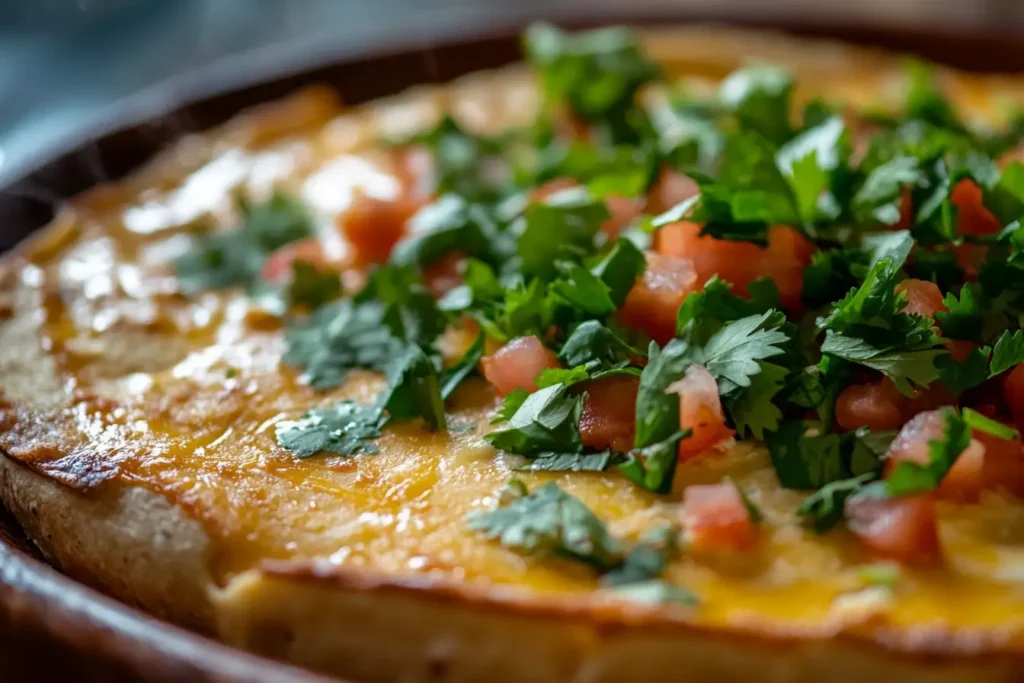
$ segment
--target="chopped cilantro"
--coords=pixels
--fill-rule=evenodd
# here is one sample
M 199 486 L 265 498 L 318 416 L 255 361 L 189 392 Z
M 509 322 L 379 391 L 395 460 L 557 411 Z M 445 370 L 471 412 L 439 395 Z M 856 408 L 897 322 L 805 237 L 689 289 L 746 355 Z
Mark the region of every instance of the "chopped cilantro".
M 311 309 L 315 309 L 322 305 L 339 297 L 342 292 L 341 280 L 338 272 L 328 271 L 321 271 L 311 264 L 300 260 L 292 263 L 293 274 L 288 289 L 288 298 L 293 305 L 304 305 Z
M 492 511 L 474 511 L 467 519 L 469 529 L 479 531 L 485 538 L 498 540 L 504 546 L 532 554 L 564 556 L 587 564 L 600 572 L 611 571 L 623 562 L 624 550 L 622 543 L 610 535 L 604 523 L 577 498 L 565 492 L 553 481 Z
M 621 122 L 623 113 L 631 107 L 636 90 L 659 75 L 657 67 L 642 54 L 636 36 L 627 29 L 619 27 L 596 30 L 572 35 L 546 24 L 536 24 L 527 30 L 524 41 L 527 58 L 539 72 L 546 95 L 553 100 L 565 100 L 577 114 L 588 120 Z
M 516 469 L 522 471 L 544 471 L 599 472 L 607 470 L 621 460 L 621 456 L 610 451 L 604 451 L 597 453 L 555 453 L 543 454 L 531 459 L 524 465 Z
M 819 532 L 826 532 L 837 524 L 843 519 L 846 500 L 868 483 L 875 479 L 875 473 L 870 472 L 854 477 L 831 481 L 806 498 L 797 511 L 797 515 L 806 520 Z
M 345 456 L 377 452 L 372 440 L 380 437 L 385 418 L 379 406 L 362 406 L 351 401 L 343 401 L 328 407 L 311 410 L 298 420 L 278 422 L 276 426 L 277 443 L 298 458 L 306 458 L 324 452 L 330 452 Z
M 1013 332 L 1006 330 L 995 343 L 993 348 L 990 375 L 994 376 L 1002 373 L 1024 362 L 1024 331 L 1020 330 Z
M 802 490 L 817 489 L 834 482 L 881 470 L 881 460 L 877 445 L 867 440 L 867 430 L 840 434 L 824 432 L 822 424 L 800 420 L 782 423 L 778 430 L 768 435 L 767 440 L 771 458 L 780 482 L 786 488 Z
M 198 239 L 196 245 L 174 262 L 180 285 L 187 294 L 207 289 L 221 289 L 237 285 L 252 290 L 260 281 L 260 273 L 267 256 L 280 247 L 312 235 L 312 223 L 303 204 L 283 193 L 275 193 L 264 204 L 252 205 L 245 201 L 239 201 L 243 224 L 237 229 L 210 233 Z
M 581 452 L 582 447 L 578 425 L 584 397 L 568 395 L 565 385 L 555 384 L 529 395 L 509 418 L 507 426 L 492 432 L 484 438 L 497 448 L 513 453 L 536 456 L 547 452 L 568 453 Z
M 662 574 L 667 564 L 678 549 L 679 528 L 673 525 L 666 524 L 653 528 L 644 534 L 636 545 L 625 557 L 621 565 L 602 577 L 602 584 L 613 587 L 646 582 L 656 578 Z
M 632 546 L 612 536 L 604 523 L 579 499 L 567 493 L 554 482 L 550 482 L 529 492 L 521 481 L 515 479 L 503 489 L 500 506 L 490 511 L 476 510 L 467 517 L 468 528 L 481 533 L 485 538 L 497 540 L 504 546 L 532 555 L 563 557 L 584 563 L 602 574 L 602 583 L 617 590 L 630 589 L 643 593 L 650 593 L 648 586 L 662 574 L 678 548 L 679 529 L 673 524 L 661 524 L 650 529 Z
M 619 470 L 629 479 L 643 488 L 658 493 L 667 493 L 671 491 L 674 475 L 679 458 L 678 444 L 693 433 L 689 430 L 678 430 L 663 440 L 635 449 L 628 454 L 626 461 L 619 464 Z
M 285 332 L 285 351 L 282 362 L 303 369 L 313 388 L 323 390 L 343 384 L 349 370 L 359 368 L 382 370 L 401 352 L 403 345 L 383 323 L 383 308 L 376 303 L 357 304 L 350 300 L 342 300 L 319 308 L 308 320 L 296 323 Z

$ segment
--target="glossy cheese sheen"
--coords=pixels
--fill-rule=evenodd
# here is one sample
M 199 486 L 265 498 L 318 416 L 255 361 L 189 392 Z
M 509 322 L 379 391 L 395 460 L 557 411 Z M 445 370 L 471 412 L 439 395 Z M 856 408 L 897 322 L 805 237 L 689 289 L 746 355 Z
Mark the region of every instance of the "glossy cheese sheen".
M 530 118 L 537 99 L 529 82 L 513 72 L 503 88 L 471 80 L 442 96 L 422 94 L 342 115 L 319 94 L 298 97 L 270 112 L 185 143 L 126 184 L 94 193 L 64 214 L 12 270 L 19 317 L 37 321 L 39 345 L 55 360 L 66 391 L 62 404 L 42 411 L 0 402 L 0 447 L 31 467 L 75 487 L 89 488 L 114 479 L 155 490 L 201 521 L 214 542 L 210 569 L 221 584 L 270 560 L 308 560 L 395 577 L 425 577 L 446 583 L 499 586 L 526 596 L 574 595 L 584 602 L 599 583 L 589 569 L 568 561 L 522 556 L 465 530 L 466 513 L 496 505 L 495 494 L 521 459 L 497 453 L 482 440 L 497 399 L 479 380 L 461 389 L 450 406 L 451 433 L 430 433 L 415 424 L 388 429 L 375 456 L 295 458 L 275 445 L 274 425 L 344 396 L 371 402 L 383 384 L 378 376 L 354 372 L 344 387 L 319 395 L 279 361 L 283 346 L 280 322 L 239 293 L 206 293 L 189 300 L 176 293 L 170 261 L 188 247 L 187 233 L 233 222 L 230 194 L 242 186 L 257 195 L 279 185 L 304 197 L 327 232 L 355 189 L 386 197 L 397 184 L 387 154 L 368 145 L 378 134 L 415 130 L 449 106 L 469 124 L 494 129 Z M 1003 646 L 1024 647 L 1024 505 L 997 495 L 987 495 L 979 506 L 940 506 L 947 567 L 902 570 L 893 592 L 864 593 L 863 567 L 872 561 L 844 529 L 820 536 L 800 526 L 794 513 L 805 494 L 781 489 L 765 451 L 755 444 L 739 444 L 727 452 L 695 458 L 681 465 L 672 497 L 646 493 L 617 474 L 523 475 L 531 487 L 552 479 L 590 506 L 618 535 L 632 539 L 659 521 L 677 518 L 682 488 L 691 483 L 716 483 L 729 474 L 765 513 L 756 549 L 739 557 L 676 559 L 665 578 L 693 590 L 702 604 L 685 616 L 701 624 L 756 628 L 795 634 L 850 630 L 870 634 L 903 625 Z M 866 65 L 846 81 L 816 83 L 812 64 L 802 80 L 861 105 L 884 97 Z M 707 84 L 724 74 L 711 60 L 695 82 Z M 963 99 L 983 113 L 994 104 L 972 100 L 965 89 Z

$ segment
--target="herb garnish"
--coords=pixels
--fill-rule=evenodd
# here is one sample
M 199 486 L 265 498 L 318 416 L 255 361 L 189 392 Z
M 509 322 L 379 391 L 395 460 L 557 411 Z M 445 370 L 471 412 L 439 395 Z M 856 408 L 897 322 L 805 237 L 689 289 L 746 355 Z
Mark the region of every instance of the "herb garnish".
M 498 508 L 491 511 L 476 510 L 467 517 L 467 528 L 481 533 L 485 538 L 497 540 L 504 546 L 532 555 L 562 557 L 586 564 L 602 575 L 602 583 L 624 596 L 646 602 L 678 602 L 693 605 L 696 601 L 685 589 L 658 580 L 668 563 L 678 551 L 679 529 L 671 524 L 657 525 L 641 536 L 631 548 L 623 541 L 612 536 L 604 523 L 579 499 L 567 493 L 552 481 L 530 492 L 520 480 L 514 479 L 503 489 Z
M 305 206 L 297 200 L 282 193 L 275 193 L 263 204 L 253 205 L 243 199 L 238 202 L 242 223 L 237 229 L 213 232 L 198 239 L 196 245 L 175 262 L 176 272 L 182 289 L 187 293 L 238 286 L 251 290 L 259 284 L 259 275 L 267 256 L 280 247 L 312 235 L 312 225 Z

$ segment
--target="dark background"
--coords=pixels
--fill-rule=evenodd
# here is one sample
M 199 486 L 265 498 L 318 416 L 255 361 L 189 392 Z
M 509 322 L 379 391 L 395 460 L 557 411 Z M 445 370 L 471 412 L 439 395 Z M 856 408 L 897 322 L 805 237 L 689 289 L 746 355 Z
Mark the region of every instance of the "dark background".
M 793 22 L 821 21 L 914 27 L 990 28 L 1002 32 L 1024 29 L 1024 3 L 1013 0 L 669 0 L 0 0 L 0 188 L 10 183 L 87 131 L 95 131 L 117 114 L 131 108 L 151 114 L 168 109 L 196 91 L 191 87 L 204 72 L 218 71 L 244 81 L 267 73 L 293 70 L 300 65 L 372 50 L 399 40 L 427 47 L 447 36 L 477 33 L 538 18 L 647 16 L 654 19 L 679 15 Z

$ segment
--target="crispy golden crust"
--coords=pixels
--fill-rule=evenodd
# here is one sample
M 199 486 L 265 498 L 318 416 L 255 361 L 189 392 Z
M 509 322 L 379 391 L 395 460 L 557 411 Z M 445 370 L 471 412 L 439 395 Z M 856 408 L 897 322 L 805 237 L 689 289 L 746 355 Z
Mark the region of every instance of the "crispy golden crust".
M 120 350 L 100 354 L 110 367 L 97 370 L 90 389 L 70 387 L 43 340 L 33 313 L 47 293 L 26 285 L 20 263 L 25 254 L 60 250 L 77 224 L 62 219 L 0 264 L 0 303 L 0 451 L 0 496 L 44 552 L 68 572 L 158 614 L 216 634 L 231 644 L 326 671 L 366 680 L 509 681 L 653 681 L 685 675 L 701 681 L 1024 681 L 1024 654 L 1000 630 L 962 630 L 952 633 L 939 626 L 872 630 L 869 635 L 848 633 L 841 622 L 787 632 L 770 623 L 742 623 L 726 629 L 696 625 L 685 609 L 632 607 L 597 596 L 587 601 L 526 594 L 498 586 L 470 585 L 427 579 L 406 580 L 319 563 L 267 560 L 218 584 L 210 567 L 217 558 L 220 540 L 210 533 L 210 524 L 133 480 L 120 465 L 132 454 L 113 450 L 68 417 L 65 407 L 73 394 L 77 405 L 99 406 L 124 388 L 104 382 L 133 371 L 169 367 L 183 355 L 160 329 L 107 337 Z M 861 104 L 874 101 L 895 69 L 891 56 L 839 46 L 724 30 L 691 29 L 653 32 L 648 38 L 652 52 L 671 69 L 717 78 L 752 57 L 787 65 L 827 93 Z M 278 138 L 331 115 L 330 99 L 322 94 L 252 113 L 224 130 L 221 138 L 245 144 Z M 1019 98 L 1024 89 L 1017 81 L 950 76 L 951 90 L 982 116 L 991 116 L 1006 96 Z M 117 205 L 122 196 L 118 188 L 104 188 L 75 201 L 72 211 L 89 213 Z M 165 157 L 126 183 L 137 188 L 177 181 Z M 492 79 L 476 77 L 457 87 L 499 89 Z M 146 449 L 142 437 L 121 449 Z M 429 101 L 439 95 L 425 90 L 417 96 Z M 214 410 L 232 410 L 230 397 Z M 177 156 L 196 143 L 185 141 Z

